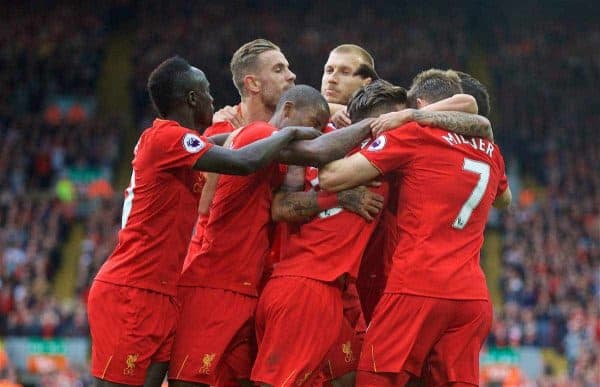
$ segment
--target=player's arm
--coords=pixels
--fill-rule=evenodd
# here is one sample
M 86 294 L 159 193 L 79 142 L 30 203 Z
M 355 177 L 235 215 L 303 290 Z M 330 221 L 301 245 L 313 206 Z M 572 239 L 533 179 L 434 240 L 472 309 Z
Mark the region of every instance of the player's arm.
M 288 127 L 275 132 L 271 136 L 252 143 L 241 148 L 233 150 L 218 146 L 212 146 L 203 156 L 198 159 L 194 165 L 194 169 L 210 172 L 237 175 L 248 175 L 267 165 L 276 158 L 281 150 L 293 140 L 304 140 L 318 137 L 321 133 L 313 128 L 301 127 Z
M 225 142 L 231 133 L 232 132 L 226 132 L 228 133 L 223 133 L 215 135 L 208 137 L 208 140 L 212 142 L 214 144 L 219 146 L 223 146 Z
M 304 180 L 304 167 L 290 166 L 281 190 L 275 194 L 271 209 L 272 217 L 274 221 L 297 222 L 305 221 L 325 210 L 336 207 L 340 207 L 357 214 L 369 221 L 373 220 L 383 207 L 384 199 L 381 195 L 371 192 L 366 186 L 361 186 L 339 192 L 314 191 L 302 192 Z
M 396 112 L 392 112 L 384 114 L 379 117 L 372 123 L 373 135 L 377 136 L 386 131 L 397 127 L 413 120 L 423 126 L 430 126 L 442 128 L 460 134 L 475 137 L 480 137 L 487 138 L 493 141 L 493 131 L 490 123 L 488 119 L 477 114 L 477 104 L 475 98 L 470 95 L 464 94 L 458 94 L 448 98 L 426 106 L 420 109 L 406 109 Z
M 509 186 L 503 193 L 496 197 L 495 201 L 493 202 L 493 206 L 496 208 L 502 209 L 506 208 L 511 204 L 512 200 L 512 194 Z
M 296 141 L 288 145 L 280 152 L 279 159 L 282 163 L 294 165 L 305 165 L 320 166 L 337 159 L 344 157 L 349 151 L 363 140 L 370 132 L 370 124 L 373 119 L 365 119 L 342 129 L 336 130 L 312 140 L 308 141 Z
M 336 192 L 361 185 L 376 179 L 381 173 L 362 153 L 355 153 L 352 156 L 334 161 L 321 168 L 319 174 L 319 183 L 322 189 Z
M 454 111 L 467 113 L 474 114 L 478 114 L 478 106 L 475 98 L 468 94 L 455 94 L 453 96 L 425 106 L 419 110 L 434 111 Z

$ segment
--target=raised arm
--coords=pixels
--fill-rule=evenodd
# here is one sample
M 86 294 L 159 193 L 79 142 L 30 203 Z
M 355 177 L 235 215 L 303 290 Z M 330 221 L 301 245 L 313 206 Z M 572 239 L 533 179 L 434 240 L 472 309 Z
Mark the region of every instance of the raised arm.
M 195 163 L 194 168 L 202 171 L 236 175 L 248 175 L 267 165 L 276 158 L 281 150 L 293 140 L 302 140 L 314 138 L 321 134 L 313 128 L 299 127 L 290 127 L 279 130 L 269 137 L 260 140 L 236 150 L 229 149 L 218 146 L 213 146 L 201 157 Z
M 365 119 L 342 129 L 339 129 L 309 141 L 296 141 L 288 145 L 280 152 L 279 159 L 282 163 L 297 165 L 305 165 L 320 166 L 343 157 L 354 147 L 364 140 L 370 133 L 370 124 L 373 119 Z

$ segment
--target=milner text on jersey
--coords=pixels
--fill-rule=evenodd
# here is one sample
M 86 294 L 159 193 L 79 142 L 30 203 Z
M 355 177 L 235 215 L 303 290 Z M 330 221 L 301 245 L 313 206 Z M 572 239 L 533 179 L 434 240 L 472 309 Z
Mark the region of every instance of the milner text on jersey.
M 469 145 L 475 149 L 485 153 L 490 157 L 492 157 L 494 146 L 491 142 L 485 139 L 481 138 L 470 138 L 468 139 L 461 135 L 454 133 L 449 133 L 441 137 L 445 140 L 452 146 L 465 144 Z

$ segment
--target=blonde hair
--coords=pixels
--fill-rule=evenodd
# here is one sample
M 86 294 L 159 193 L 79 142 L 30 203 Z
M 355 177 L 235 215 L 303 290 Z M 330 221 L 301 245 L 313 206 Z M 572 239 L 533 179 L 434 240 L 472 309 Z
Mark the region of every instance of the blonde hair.
M 244 77 L 251 72 L 256 70 L 256 66 L 259 55 L 265 52 L 273 50 L 281 51 L 279 47 L 270 41 L 265 39 L 256 39 L 241 46 L 234 54 L 230 63 L 230 68 L 234 84 L 241 96 L 244 96 Z
M 363 48 L 357 45 L 351 44 L 342 44 L 333 49 L 330 53 L 336 52 L 341 53 L 347 53 L 356 54 L 360 58 L 362 62 L 374 69 L 374 60 L 370 53 Z

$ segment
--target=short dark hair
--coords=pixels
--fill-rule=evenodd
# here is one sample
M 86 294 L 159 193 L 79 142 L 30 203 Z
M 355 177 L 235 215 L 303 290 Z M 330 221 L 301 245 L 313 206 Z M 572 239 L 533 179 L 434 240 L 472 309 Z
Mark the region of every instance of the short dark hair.
M 478 107 L 478 114 L 483 116 L 488 117 L 490 112 L 490 97 L 486 87 L 478 80 L 469 74 L 464 72 L 456 71 L 460 79 L 462 88 L 464 93 L 468 94 L 474 97 L 477 103 Z
M 408 92 L 408 99 L 411 106 L 415 106 L 417 98 L 423 99 L 430 103 L 433 103 L 452 96 L 456 94 L 462 93 L 462 89 L 459 76 L 454 71 L 450 70 L 429 69 L 420 73 L 414 78 L 410 89 Z
M 173 107 L 177 104 L 177 100 L 183 97 L 186 91 L 182 87 L 182 81 L 191 69 L 191 65 L 184 59 L 178 56 L 174 56 L 164 61 L 153 70 L 148 79 L 147 88 L 153 106 L 159 116 L 163 118 L 168 115 Z
M 264 39 L 257 39 L 244 44 L 235 52 L 230 63 L 230 68 L 234 84 L 241 96 L 244 96 L 244 77 L 249 73 L 256 70 L 256 66 L 259 55 L 265 52 L 275 50 L 280 52 L 280 48 L 271 41 Z
M 347 111 L 352 122 L 372 116 L 375 110 L 383 112 L 393 111 L 396 105 L 406 103 L 407 93 L 404 87 L 396 86 L 385 80 L 380 79 L 362 87 L 355 92 L 347 107 Z
M 313 108 L 327 112 L 329 112 L 329 106 L 327 102 L 320 92 L 311 86 L 305 85 L 295 85 L 283 93 L 276 107 L 276 111 L 280 110 L 287 101 L 293 102 L 295 107 L 299 109 Z

